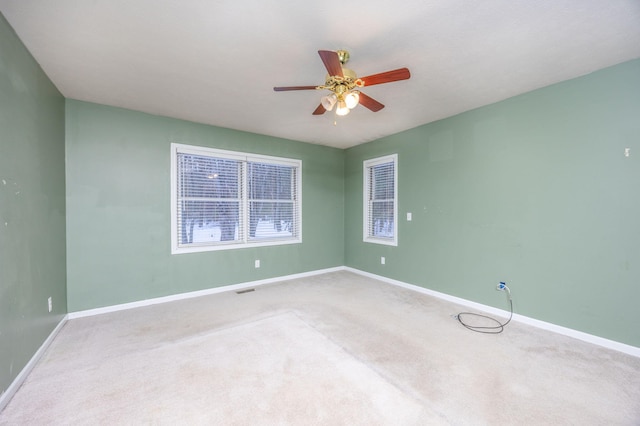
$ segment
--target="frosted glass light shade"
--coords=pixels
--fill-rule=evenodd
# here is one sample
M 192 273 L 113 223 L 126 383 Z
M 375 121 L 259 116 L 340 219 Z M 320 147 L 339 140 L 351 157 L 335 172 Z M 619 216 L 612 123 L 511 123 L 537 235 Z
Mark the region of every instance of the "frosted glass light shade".
M 342 101 L 338 101 L 338 105 L 336 110 L 336 114 L 339 116 L 343 116 L 348 114 L 350 111 L 345 102 L 346 101 L 340 100 Z
M 353 109 L 354 108 L 358 105 L 359 101 L 359 93 L 360 92 L 355 91 L 351 92 L 345 97 L 345 101 L 346 105 L 349 109 Z
M 331 111 L 336 103 L 337 102 L 337 98 L 335 94 L 330 94 L 332 95 L 325 96 L 321 98 L 321 101 L 322 105 L 327 111 Z

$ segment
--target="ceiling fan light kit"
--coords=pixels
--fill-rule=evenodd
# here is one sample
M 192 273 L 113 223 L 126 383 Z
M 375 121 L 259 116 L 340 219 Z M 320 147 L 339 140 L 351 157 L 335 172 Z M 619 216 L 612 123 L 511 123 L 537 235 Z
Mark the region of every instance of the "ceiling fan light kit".
M 314 110 L 313 115 L 321 115 L 336 107 L 336 115 L 341 116 L 347 115 L 351 110 L 360 104 L 374 112 L 381 110 L 384 105 L 358 90 L 362 87 L 402 80 L 411 78 L 408 68 L 402 68 L 365 77 L 359 79 L 353 70 L 343 67 L 350 57 L 349 53 L 344 50 L 332 51 L 320 50 L 318 52 L 328 72 L 324 85 L 316 86 L 302 86 L 274 87 L 274 91 L 309 90 L 330 90 L 330 94 L 322 97 L 320 105 Z
M 338 103 L 338 105 L 336 109 L 336 115 L 341 116 L 347 115 L 350 111 L 350 110 L 347 106 L 344 100 L 339 100 Z
M 337 102 L 337 97 L 335 94 L 331 94 L 321 98 L 321 103 L 323 107 L 324 107 L 326 111 L 331 111 Z
M 348 108 L 351 109 L 355 108 L 355 106 L 357 106 L 359 102 L 359 91 L 352 91 L 346 95 L 345 98 L 345 102 Z

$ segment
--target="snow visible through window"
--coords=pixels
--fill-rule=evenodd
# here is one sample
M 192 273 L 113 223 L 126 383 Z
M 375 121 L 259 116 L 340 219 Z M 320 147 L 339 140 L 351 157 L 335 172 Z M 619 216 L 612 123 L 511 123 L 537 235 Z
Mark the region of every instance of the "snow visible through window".
M 278 237 L 290 237 L 293 235 L 291 231 L 291 223 L 281 221 L 279 231 L 278 229 L 273 221 L 259 219 L 256 229 L 255 238 L 267 238 L 275 236 Z M 221 241 L 221 228 L 219 223 L 211 221 L 202 225 L 195 225 L 193 232 L 193 243 L 216 242 Z M 236 224 L 234 228 L 234 240 L 238 240 L 238 225 Z

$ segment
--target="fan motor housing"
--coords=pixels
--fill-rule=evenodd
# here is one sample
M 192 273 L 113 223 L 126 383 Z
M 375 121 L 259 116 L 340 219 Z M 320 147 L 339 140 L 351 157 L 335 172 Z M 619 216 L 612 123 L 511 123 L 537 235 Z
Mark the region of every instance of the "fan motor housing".
M 346 68 L 342 68 L 343 73 L 343 77 L 337 76 L 326 75 L 325 85 L 320 87 L 328 89 L 337 93 L 342 92 L 353 89 L 355 87 L 361 87 L 365 84 L 359 79 L 358 79 L 356 74 L 353 70 Z M 340 90 L 341 87 L 344 90 Z

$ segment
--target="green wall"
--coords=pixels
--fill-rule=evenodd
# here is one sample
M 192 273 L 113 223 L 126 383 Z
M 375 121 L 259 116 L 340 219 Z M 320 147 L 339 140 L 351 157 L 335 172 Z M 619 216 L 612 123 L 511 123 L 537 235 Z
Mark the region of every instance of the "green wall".
M 506 281 L 514 293 L 516 313 L 640 347 L 640 311 L 636 306 L 640 296 L 640 195 L 640 60 L 632 61 L 344 151 L 193 123 L 73 100 L 64 100 L 0 14 L 0 394 L 4 392 L 66 313 L 261 279 L 345 265 L 492 306 L 506 308 L 504 295 L 494 290 L 497 281 Z M 169 254 L 169 144 L 173 142 L 303 159 L 303 244 L 177 255 Z M 399 154 L 399 247 L 362 243 L 362 160 L 392 153 Z M 53 298 L 53 313 L 47 310 L 47 297 Z M 414 213 L 412 222 L 404 220 L 407 211 Z M 261 269 L 253 268 L 254 259 L 261 259 Z M 623 156 L 624 148 L 631 148 L 631 157 Z
M 344 152 L 338 149 L 302 143 L 215 127 L 67 99 L 66 107 L 67 193 L 67 259 L 69 312 L 71 312 L 262 279 L 344 265 Z M 302 243 L 298 244 L 174 255 L 170 255 L 170 146 L 172 142 L 299 159 L 303 160 L 302 173 Z M 254 268 L 254 259 L 261 259 L 261 268 Z
M 495 284 L 505 280 L 512 290 L 516 313 L 640 347 L 640 310 L 637 305 L 640 297 L 640 60 L 635 60 L 513 98 L 347 150 L 345 164 L 346 217 L 345 224 L 346 265 L 455 296 L 508 310 L 504 294 L 495 291 Z M 399 188 L 399 246 L 393 247 L 362 243 L 362 160 L 398 152 Z M 413 221 L 406 221 L 406 212 L 413 212 Z M 630 157 L 623 156 L 626 147 L 632 148 Z M 386 256 L 386 265 L 380 265 L 380 256 Z
M 0 395 L 5 391 L 67 312 L 66 305 L 65 244 L 64 99 L 46 76 L 18 38 L 3 16 L 0 13 Z M 53 311 L 48 313 L 48 297 L 52 297 Z

